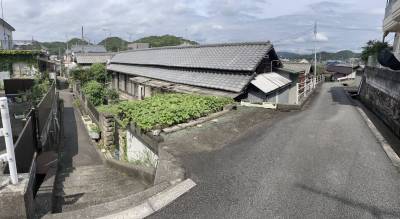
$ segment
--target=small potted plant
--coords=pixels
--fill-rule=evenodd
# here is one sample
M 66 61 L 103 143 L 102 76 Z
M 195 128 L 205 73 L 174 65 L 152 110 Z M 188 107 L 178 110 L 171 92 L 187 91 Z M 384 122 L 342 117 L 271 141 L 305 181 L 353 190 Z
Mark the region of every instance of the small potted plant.
M 95 124 L 90 124 L 89 127 L 89 135 L 92 139 L 97 140 L 100 138 L 100 133 L 101 131 L 99 127 Z

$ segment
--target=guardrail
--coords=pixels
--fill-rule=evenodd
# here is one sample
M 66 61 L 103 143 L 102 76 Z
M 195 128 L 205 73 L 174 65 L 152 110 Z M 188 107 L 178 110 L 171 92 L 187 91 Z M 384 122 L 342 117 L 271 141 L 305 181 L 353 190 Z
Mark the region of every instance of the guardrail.
M 3 128 L 0 131 L 0 135 L 5 137 L 7 153 L 0 156 L 0 161 L 4 161 L 8 163 L 8 168 L 12 184 L 17 184 L 18 182 L 17 173 L 31 173 L 32 169 L 37 169 L 31 167 L 34 163 L 35 155 L 38 151 L 46 151 L 55 150 L 61 139 L 62 115 L 62 104 L 59 104 L 59 99 L 55 87 L 55 83 L 53 83 L 46 95 L 42 99 L 40 103 L 28 113 L 24 127 L 20 133 L 18 133 L 18 138 L 15 144 L 13 143 L 10 118 L 7 99 L 6 97 L 0 98 L 0 105 Z
M 312 92 L 319 84 L 324 82 L 324 76 L 322 75 L 318 75 L 320 76 L 314 77 L 314 76 L 310 78 L 306 78 L 304 82 L 298 83 L 296 84 L 297 96 L 296 104 L 301 104 L 308 96 L 308 95 L 312 93 Z
M 0 136 L 4 136 L 5 140 L 6 148 L 6 154 L 0 155 L 0 160 L 1 160 L 8 163 L 10 173 L 11 183 L 15 185 L 16 184 L 18 184 L 18 175 L 16 162 L 15 157 L 14 144 L 12 134 L 11 124 L 10 120 L 8 103 L 7 101 L 7 97 L 1 97 L 0 100 L 1 117 L 3 126 L 4 127 L 0 129 Z

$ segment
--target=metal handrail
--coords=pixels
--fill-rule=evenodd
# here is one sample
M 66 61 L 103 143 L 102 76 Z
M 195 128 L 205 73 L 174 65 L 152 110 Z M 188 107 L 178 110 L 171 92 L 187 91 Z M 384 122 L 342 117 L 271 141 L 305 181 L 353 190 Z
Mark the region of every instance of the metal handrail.
M 3 126 L 4 127 L 0 129 L 0 136 L 4 136 L 6 147 L 6 154 L 2 155 L 0 158 L 1 158 L 9 164 L 9 169 L 11 181 L 12 184 L 18 184 L 18 176 L 15 157 L 14 144 L 12 134 L 11 124 L 10 120 L 8 103 L 7 101 L 7 97 L 0 97 L 0 104 L 1 118 Z

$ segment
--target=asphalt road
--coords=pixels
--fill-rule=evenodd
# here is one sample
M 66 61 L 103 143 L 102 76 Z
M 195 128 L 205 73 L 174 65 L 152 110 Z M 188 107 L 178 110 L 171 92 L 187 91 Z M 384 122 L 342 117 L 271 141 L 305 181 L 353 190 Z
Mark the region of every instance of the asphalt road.
M 316 98 L 306 110 L 284 117 L 272 125 L 267 124 L 229 144 L 217 151 L 189 154 L 180 156 L 191 177 L 199 185 L 173 203 L 150 218 L 400 218 L 400 174 L 387 157 L 383 150 L 355 108 L 347 98 L 342 88 L 337 88 L 330 84 L 325 84 Z

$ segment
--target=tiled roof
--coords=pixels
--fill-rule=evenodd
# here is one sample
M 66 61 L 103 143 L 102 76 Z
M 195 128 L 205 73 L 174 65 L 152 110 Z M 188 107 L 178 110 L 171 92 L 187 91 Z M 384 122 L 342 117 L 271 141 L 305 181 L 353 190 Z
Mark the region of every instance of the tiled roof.
M 102 45 L 74 45 L 73 47 L 72 45 L 71 51 L 75 53 L 83 53 L 81 52 L 88 53 L 103 53 L 107 52 L 104 46 Z
M 292 73 L 297 73 L 304 72 L 305 74 L 309 74 L 312 70 L 312 64 L 307 63 L 303 63 L 287 62 L 283 62 L 283 67 L 280 69 L 291 72 Z
M 109 60 L 110 60 L 114 54 L 108 53 L 103 54 L 97 53 L 85 53 L 83 54 L 79 54 L 76 56 L 76 60 L 78 64 L 87 64 L 102 63 L 106 63 L 108 59 Z
M 260 62 L 271 50 L 273 48 L 270 42 L 261 42 L 259 43 L 241 43 L 223 44 L 201 45 L 182 47 L 172 47 L 156 48 L 123 52 L 114 56 L 111 62 L 117 64 L 126 64 L 145 65 L 188 68 L 207 69 L 234 71 L 245 71 L 254 72 L 258 66 Z
M 107 68 L 108 70 L 138 76 L 146 77 L 175 83 L 188 85 L 208 88 L 217 89 L 239 93 L 243 91 L 253 77 L 252 75 L 246 74 L 233 74 L 229 72 L 224 73 L 219 71 L 210 71 L 175 69 L 171 69 L 159 67 L 134 66 L 130 65 L 110 64 Z
M 344 64 L 338 64 L 334 65 L 328 65 L 327 64 L 326 69 L 328 72 L 332 72 L 346 74 L 350 74 L 354 72 L 359 66 L 355 66 Z

